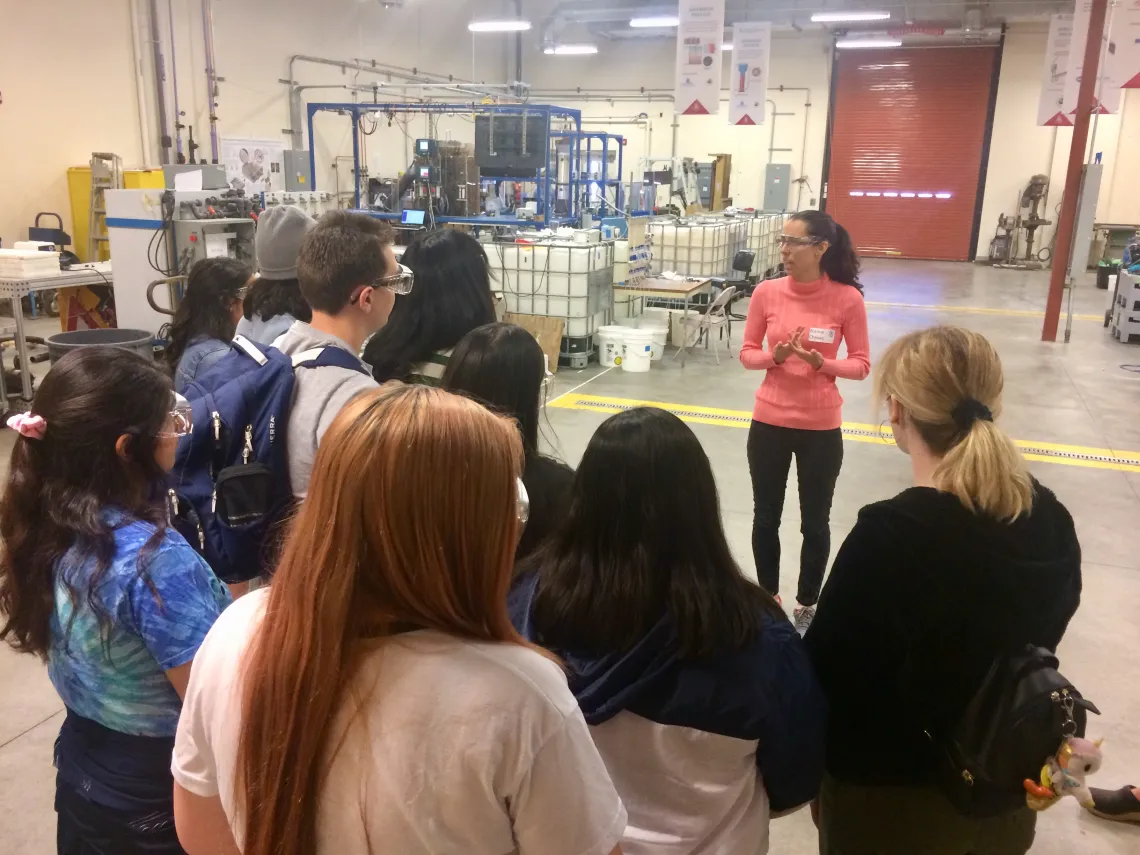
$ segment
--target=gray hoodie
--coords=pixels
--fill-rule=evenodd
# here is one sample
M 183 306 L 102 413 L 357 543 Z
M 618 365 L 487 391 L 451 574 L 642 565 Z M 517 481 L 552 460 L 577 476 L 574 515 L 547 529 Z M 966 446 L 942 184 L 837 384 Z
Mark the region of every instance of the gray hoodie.
M 357 394 L 378 387 L 366 364 L 361 362 L 367 374 L 333 366 L 297 370 L 287 434 L 290 480 L 296 498 L 304 498 L 308 490 L 313 463 L 319 442 L 342 408 Z M 272 344 L 286 354 L 292 356 L 320 346 L 335 346 L 352 353 L 352 348 L 336 335 L 320 332 L 305 322 L 295 321 L 288 331 Z

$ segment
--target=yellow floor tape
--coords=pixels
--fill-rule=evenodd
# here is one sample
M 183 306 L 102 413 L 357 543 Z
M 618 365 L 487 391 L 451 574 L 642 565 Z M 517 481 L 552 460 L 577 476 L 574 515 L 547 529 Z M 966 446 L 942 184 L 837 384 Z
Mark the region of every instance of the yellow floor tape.
M 903 309 L 910 309 L 951 313 L 980 314 L 1037 318 L 1044 318 L 1044 311 L 949 305 L 915 304 L 911 303 L 866 301 L 865 305 L 869 308 L 876 309 L 888 308 Z M 1074 320 L 1104 322 L 1104 314 L 1074 314 Z
M 645 406 L 660 408 L 670 412 L 687 422 L 725 427 L 749 428 L 752 418 L 751 412 L 663 402 L 648 401 L 573 393 L 569 393 L 554 400 L 548 406 L 554 408 L 600 412 L 610 414 L 632 408 Z M 1016 445 L 1021 449 L 1028 460 L 1080 467 L 1140 473 L 1140 453 L 1121 450 L 1022 440 L 1015 440 Z M 864 423 L 844 422 L 842 426 L 845 440 L 882 445 L 895 445 L 888 428 Z

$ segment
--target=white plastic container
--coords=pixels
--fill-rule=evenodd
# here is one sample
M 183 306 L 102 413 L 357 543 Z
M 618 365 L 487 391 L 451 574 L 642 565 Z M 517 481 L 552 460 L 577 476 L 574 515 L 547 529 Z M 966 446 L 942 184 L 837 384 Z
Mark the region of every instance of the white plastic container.
M 632 330 L 622 326 L 607 325 L 599 328 L 595 336 L 599 362 L 602 367 L 616 367 L 622 365 L 625 335 Z
M 643 331 L 652 334 L 652 342 L 651 357 L 652 361 L 660 361 L 664 358 L 669 332 L 669 328 L 665 325 L 652 325 L 643 323 L 638 326 Z
M 654 341 L 654 334 L 651 330 L 637 329 L 624 329 L 625 337 L 624 355 L 621 364 L 622 372 L 637 373 L 644 373 L 650 371 Z

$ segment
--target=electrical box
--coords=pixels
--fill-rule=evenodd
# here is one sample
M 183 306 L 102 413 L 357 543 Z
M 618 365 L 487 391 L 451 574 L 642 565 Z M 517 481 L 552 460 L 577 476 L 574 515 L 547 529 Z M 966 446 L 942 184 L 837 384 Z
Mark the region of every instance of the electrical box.
M 1069 269 L 1066 273 L 1076 279 L 1077 275 L 1084 271 L 1086 262 L 1089 258 L 1090 246 L 1092 242 L 1097 204 L 1103 176 L 1103 164 L 1093 163 L 1083 166 L 1079 193 L 1075 227 L 1073 233 Z
M 713 187 L 714 173 L 714 164 L 711 162 L 698 162 L 696 165 L 698 189 L 700 203 L 706 210 L 712 210 Z
M 788 210 L 790 196 L 791 164 L 782 164 L 770 163 L 766 165 L 763 210 L 768 211 L 784 211 Z
M 549 151 L 547 119 L 546 115 L 506 114 L 476 115 L 475 126 L 475 160 L 478 167 L 492 177 L 534 177 L 537 171 L 546 167 Z
M 285 191 L 290 192 L 302 192 L 312 190 L 312 179 L 309 152 L 304 150 L 284 150 L 284 157 Z
M 417 139 L 415 145 L 416 155 L 420 157 L 432 157 L 436 155 L 438 151 L 438 144 L 436 140 L 432 139 Z

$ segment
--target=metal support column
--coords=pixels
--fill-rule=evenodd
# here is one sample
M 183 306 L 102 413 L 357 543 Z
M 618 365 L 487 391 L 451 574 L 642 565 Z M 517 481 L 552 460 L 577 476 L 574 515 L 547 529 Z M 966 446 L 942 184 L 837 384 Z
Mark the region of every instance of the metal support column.
M 1084 50 L 1083 67 L 1079 90 L 1061 211 L 1056 234 L 1055 254 L 1053 260 L 1042 335 L 1042 341 L 1056 342 L 1061 306 L 1070 270 L 1074 227 L 1079 203 L 1082 169 L 1084 163 L 1091 113 L 1095 100 L 1094 95 L 1099 74 L 1099 64 L 1108 0 L 1092 0 L 1088 30 Z

